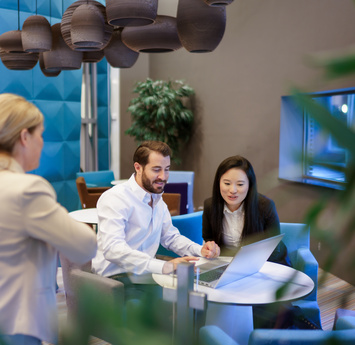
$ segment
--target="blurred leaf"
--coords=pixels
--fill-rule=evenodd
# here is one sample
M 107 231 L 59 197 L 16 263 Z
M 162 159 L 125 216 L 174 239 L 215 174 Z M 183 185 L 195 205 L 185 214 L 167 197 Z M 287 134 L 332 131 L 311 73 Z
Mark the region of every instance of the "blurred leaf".
M 327 199 L 326 198 L 322 198 L 322 199 L 318 201 L 312 206 L 308 209 L 306 214 L 305 219 L 306 223 L 310 225 L 311 227 L 315 223 L 318 218 L 320 214 L 325 208 L 327 203 Z
M 148 292 L 141 300 L 128 300 L 124 306 L 114 303 L 111 299 L 89 286 L 83 286 L 80 293 L 79 300 L 78 317 L 70 322 L 61 334 L 59 345 L 88 345 L 90 336 L 93 335 L 110 343 L 116 345 L 164 345 L 172 343 L 172 321 L 170 315 L 172 315 L 172 307 L 170 303 L 165 302 Z
M 355 73 L 355 52 L 353 48 L 351 51 L 343 53 L 342 55 L 336 56 L 314 56 L 309 59 L 310 64 L 316 67 L 324 69 L 323 70 L 326 78 L 331 79 L 338 78 L 351 75 Z
M 342 122 L 338 120 L 331 115 L 328 110 L 318 103 L 313 100 L 308 94 L 302 93 L 298 90 L 294 90 L 293 93 L 294 99 L 297 104 L 301 106 L 317 120 L 321 124 L 324 129 L 332 134 L 339 143 L 342 146 L 348 149 L 353 157 L 355 157 L 355 133 Z
M 286 293 L 289 286 L 294 280 L 297 274 L 297 272 L 294 272 L 291 278 L 286 282 L 276 291 L 275 296 L 277 300 L 283 299 L 282 298 Z

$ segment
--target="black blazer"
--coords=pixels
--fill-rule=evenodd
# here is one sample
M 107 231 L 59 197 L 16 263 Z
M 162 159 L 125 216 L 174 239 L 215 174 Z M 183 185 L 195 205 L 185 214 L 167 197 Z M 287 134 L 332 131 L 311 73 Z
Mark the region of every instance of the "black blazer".
M 275 203 L 270 199 L 263 195 L 259 194 L 258 196 L 259 210 L 263 224 L 264 232 L 266 236 L 272 236 L 280 234 L 280 223 L 278 215 L 276 210 Z M 206 241 L 215 241 L 221 248 L 222 253 L 227 249 L 221 241 L 218 241 L 212 230 L 211 220 L 212 218 L 212 198 L 207 198 L 204 203 L 203 220 L 203 239 Z M 269 258 L 268 260 L 274 262 L 283 264 L 291 266 L 289 258 L 287 253 L 287 249 L 283 242 L 281 241 Z

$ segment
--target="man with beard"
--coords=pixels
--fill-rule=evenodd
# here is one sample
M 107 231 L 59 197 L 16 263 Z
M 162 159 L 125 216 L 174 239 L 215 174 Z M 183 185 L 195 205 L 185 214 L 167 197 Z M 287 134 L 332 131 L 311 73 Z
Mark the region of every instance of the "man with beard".
M 99 251 L 93 261 L 93 271 L 97 274 L 119 280 L 127 285 L 131 283 L 151 283 L 151 273 L 170 273 L 175 270 L 178 264 L 184 262 L 194 262 L 201 256 L 208 258 L 218 257 L 221 249 L 213 242 L 207 242 L 202 246 L 193 242 L 179 233 L 178 229 L 173 226 L 170 214 L 167 206 L 162 199 L 162 194 L 169 175 L 171 150 L 167 144 L 157 141 L 148 141 L 141 144 L 135 151 L 133 158 L 135 172 L 127 182 L 117 185 L 104 193 L 100 198 L 97 204 L 99 222 L 97 238 Z M 166 248 L 181 256 L 170 261 L 165 261 L 154 258 L 160 243 Z

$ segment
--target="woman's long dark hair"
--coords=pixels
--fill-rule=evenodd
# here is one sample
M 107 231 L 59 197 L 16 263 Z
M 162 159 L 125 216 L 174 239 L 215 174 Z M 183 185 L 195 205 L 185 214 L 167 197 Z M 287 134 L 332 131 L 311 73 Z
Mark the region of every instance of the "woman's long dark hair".
M 237 155 L 225 159 L 219 166 L 217 169 L 213 185 L 212 198 L 212 216 L 211 223 L 214 234 L 214 237 L 220 245 L 223 245 L 223 219 L 224 215 L 223 211 L 225 202 L 221 195 L 220 188 L 220 178 L 230 169 L 235 168 L 243 170 L 247 175 L 249 182 L 249 189 L 244 202 L 244 226 L 242 234 L 242 239 L 251 234 L 259 233 L 263 231 L 261 220 L 258 207 L 258 197 L 256 177 L 252 166 L 248 160 L 241 156 Z

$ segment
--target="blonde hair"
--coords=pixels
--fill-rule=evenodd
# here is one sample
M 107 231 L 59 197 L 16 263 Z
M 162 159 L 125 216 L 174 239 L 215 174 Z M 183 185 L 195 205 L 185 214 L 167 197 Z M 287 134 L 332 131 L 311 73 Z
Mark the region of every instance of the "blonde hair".
M 11 154 L 16 143 L 20 137 L 21 131 L 27 128 L 30 133 L 39 125 L 43 122 L 43 115 L 37 107 L 22 97 L 14 94 L 6 93 L 0 95 L 0 152 Z

